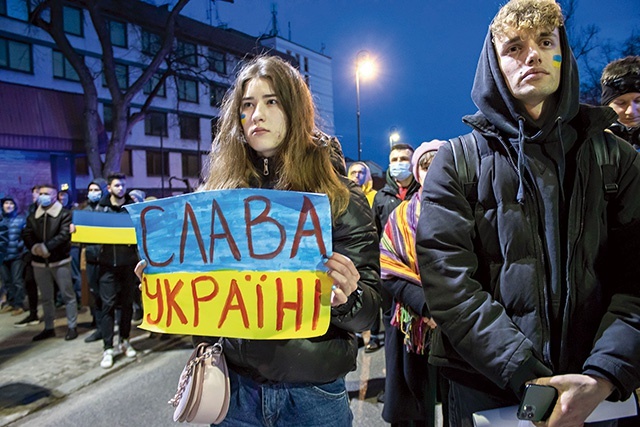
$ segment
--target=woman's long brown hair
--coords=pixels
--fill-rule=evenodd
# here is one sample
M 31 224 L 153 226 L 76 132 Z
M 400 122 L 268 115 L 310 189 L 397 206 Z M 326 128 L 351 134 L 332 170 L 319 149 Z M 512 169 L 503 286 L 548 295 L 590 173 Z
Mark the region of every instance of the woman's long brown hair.
M 324 138 L 316 138 L 315 110 L 310 91 L 298 71 L 279 57 L 267 56 L 259 56 L 243 66 L 239 73 L 234 86 L 226 94 L 221 107 L 221 114 L 208 163 L 208 176 L 201 189 L 208 190 L 221 189 L 248 188 L 252 182 L 260 182 L 261 171 L 257 170 L 249 158 L 248 151 L 250 147 L 244 136 L 240 118 L 240 109 L 246 83 L 252 79 L 263 78 L 269 81 L 280 103 L 287 120 L 287 132 L 274 157 L 278 158 L 280 165 L 275 189 L 284 190 L 324 193 L 329 198 L 334 219 L 346 210 L 349 199 L 349 191 L 333 168 L 330 158 L 331 147 Z

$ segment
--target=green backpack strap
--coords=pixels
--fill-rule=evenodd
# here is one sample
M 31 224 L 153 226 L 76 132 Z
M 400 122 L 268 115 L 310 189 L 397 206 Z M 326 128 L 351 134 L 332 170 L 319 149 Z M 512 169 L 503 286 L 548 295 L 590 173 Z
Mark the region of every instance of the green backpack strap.
M 467 201 L 474 207 L 478 199 L 477 187 L 478 181 L 478 172 L 480 168 L 480 157 L 478 151 L 476 135 L 469 133 L 464 135 L 450 139 L 449 142 L 451 145 L 454 158 L 454 165 L 458 175 L 459 182 L 464 190 Z
M 614 136 L 608 132 L 604 131 L 598 133 L 591 138 L 592 143 L 598 164 L 601 169 L 603 177 L 603 187 L 605 200 L 609 200 L 617 194 L 618 190 L 617 177 L 620 158 L 620 154 L 618 142 Z

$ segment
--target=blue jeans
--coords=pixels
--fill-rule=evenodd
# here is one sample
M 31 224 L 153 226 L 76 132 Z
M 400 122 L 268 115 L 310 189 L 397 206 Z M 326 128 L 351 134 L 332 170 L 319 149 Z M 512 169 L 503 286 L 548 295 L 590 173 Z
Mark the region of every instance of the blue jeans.
M 472 414 L 476 412 L 515 405 L 513 401 L 509 401 L 498 398 L 490 394 L 474 389 L 463 386 L 453 381 L 450 381 L 449 400 L 449 419 L 451 427 L 473 427 L 473 423 Z M 586 423 L 585 426 L 594 427 L 617 427 L 617 421 L 607 421 L 609 422 L 590 423 Z
M 25 265 L 21 258 L 20 257 L 10 260 L 5 260 L 0 267 L 0 272 L 2 280 L 6 288 L 7 301 L 11 307 L 18 308 L 23 308 L 24 299 L 25 295 L 24 280 L 23 278 Z
M 230 369 L 229 371 L 231 390 L 230 407 L 225 420 L 217 426 L 228 427 L 252 427 L 256 426 L 275 427 L 292 427 L 296 426 L 313 427 L 348 427 L 352 425 L 353 416 L 350 409 L 344 378 L 340 378 L 330 383 L 320 385 L 307 383 L 303 384 L 282 383 L 268 384 L 260 384 L 247 377 L 239 375 Z

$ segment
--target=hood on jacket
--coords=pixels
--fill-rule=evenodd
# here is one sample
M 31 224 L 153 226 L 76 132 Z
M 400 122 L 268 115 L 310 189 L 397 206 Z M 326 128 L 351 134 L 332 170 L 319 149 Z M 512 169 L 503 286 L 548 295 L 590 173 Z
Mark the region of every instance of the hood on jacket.
M 17 215 L 19 210 L 18 204 L 17 203 L 13 197 L 9 196 L 4 197 L 0 199 L 0 203 L 1 213 L 0 211 L 1 216 L 13 217 Z M 3 206 L 6 201 L 11 201 L 14 203 L 15 207 L 14 211 L 12 213 L 8 214 L 4 212 Z
M 100 187 L 101 191 L 103 195 L 107 192 L 107 183 L 105 179 L 103 178 L 96 178 L 91 181 L 87 186 L 87 190 L 88 190 L 90 185 L 94 184 Z

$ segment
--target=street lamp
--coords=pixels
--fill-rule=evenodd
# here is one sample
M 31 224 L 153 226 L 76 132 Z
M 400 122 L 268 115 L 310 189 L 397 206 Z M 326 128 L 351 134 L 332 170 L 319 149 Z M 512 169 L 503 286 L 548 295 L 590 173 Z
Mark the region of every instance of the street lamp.
M 360 118 L 360 76 L 367 77 L 372 76 L 375 71 L 375 64 L 369 55 L 368 51 L 362 50 L 357 53 L 356 60 L 356 82 L 357 122 L 357 129 L 358 161 L 360 161 L 362 152 L 361 145 Z
M 389 141 L 390 145 L 390 149 L 394 147 L 392 146 L 400 140 L 400 135 L 397 129 L 398 128 L 394 126 L 390 128 Z

